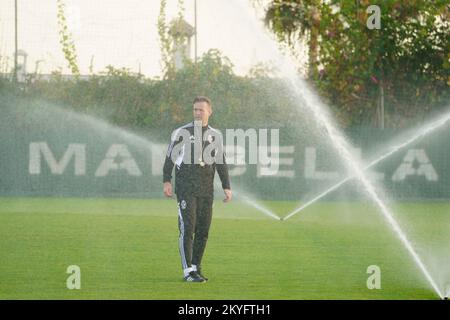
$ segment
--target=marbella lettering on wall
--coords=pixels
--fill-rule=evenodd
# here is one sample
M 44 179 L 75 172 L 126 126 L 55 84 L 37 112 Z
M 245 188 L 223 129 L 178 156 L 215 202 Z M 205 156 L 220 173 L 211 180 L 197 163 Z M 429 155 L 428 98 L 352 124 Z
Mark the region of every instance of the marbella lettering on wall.
M 44 142 L 31 142 L 29 146 L 29 175 L 41 175 L 44 164 L 48 167 L 52 175 L 60 175 L 64 174 L 73 162 L 73 175 L 78 176 L 94 175 L 96 177 L 106 177 L 114 171 L 118 171 L 126 175 L 138 177 L 145 176 L 126 144 L 111 144 L 102 159 L 95 168 L 87 168 L 87 144 L 70 143 L 61 157 L 57 159 L 48 143 Z M 394 182 L 401 182 L 412 176 L 423 177 L 426 181 L 435 182 L 439 181 L 439 175 L 424 149 L 406 149 L 405 155 L 389 178 Z M 271 177 L 292 179 L 296 177 L 296 169 L 294 157 L 295 153 L 295 146 L 271 147 L 271 160 L 257 164 L 257 178 Z M 316 180 L 335 180 L 342 176 L 337 171 L 327 171 L 318 168 L 317 164 L 319 155 L 315 147 L 306 147 L 304 151 L 304 160 L 303 175 L 305 179 Z M 245 162 L 245 149 L 239 146 L 226 146 L 226 159 L 230 166 L 230 175 L 235 176 L 244 175 L 247 170 Z M 151 146 L 151 175 L 156 176 L 162 175 L 162 168 L 164 160 L 166 145 L 156 145 Z M 370 171 L 371 178 L 379 180 L 385 180 L 385 173 Z M 360 155 L 362 150 L 356 149 L 355 154 Z
M 46 142 L 30 142 L 29 173 L 33 175 L 37 175 L 41 174 L 42 160 L 46 162 L 52 174 L 56 175 L 60 175 L 64 173 L 72 158 L 74 158 L 74 174 L 78 176 L 86 175 L 86 144 L 69 144 L 64 154 L 60 160 L 57 160 Z M 124 170 L 128 175 L 135 176 L 142 176 L 142 173 L 128 149 L 126 145 L 122 144 L 112 144 L 109 148 L 104 158 L 95 171 L 95 177 L 103 177 L 108 175 L 110 171 Z

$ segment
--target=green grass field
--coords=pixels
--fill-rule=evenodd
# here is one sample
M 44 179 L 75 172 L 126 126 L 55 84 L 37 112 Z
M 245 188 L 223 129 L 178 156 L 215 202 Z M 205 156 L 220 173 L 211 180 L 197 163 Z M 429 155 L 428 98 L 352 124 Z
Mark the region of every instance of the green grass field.
M 176 202 L 171 200 L 40 198 L 0 198 L 0 299 L 284 299 L 434 299 L 438 298 L 401 243 L 376 210 L 363 203 L 318 203 L 287 221 L 275 221 L 238 200 L 227 205 L 216 199 L 210 237 L 203 263 L 204 273 L 211 279 L 207 284 L 183 283 L 178 250 L 178 236 Z M 428 248 L 438 248 L 437 244 L 450 243 L 450 236 L 448 232 L 450 205 L 445 203 L 411 203 L 395 205 L 394 210 L 403 223 L 409 236 L 418 243 L 419 253 L 430 254 Z M 66 289 L 67 270 L 68 265 L 78 265 L 81 270 L 81 290 Z M 369 290 L 366 285 L 368 265 L 378 265 L 381 270 L 381 289 Z M 286 202 L 263 202 L 280 216 L 286 215 L 298 203 Z M 434 257 L 439 262 L 446 250 L 436 250 Z

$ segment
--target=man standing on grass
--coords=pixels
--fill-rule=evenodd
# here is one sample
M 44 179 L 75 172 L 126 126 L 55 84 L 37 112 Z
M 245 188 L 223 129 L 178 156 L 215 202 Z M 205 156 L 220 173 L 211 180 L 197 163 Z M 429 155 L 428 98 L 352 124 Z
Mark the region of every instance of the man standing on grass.
M 170 145 L 167 152 L 163 169 L 163 191 L 165 196 L 169 197 L 173 196 L 171 180 L 173 168 L 176 164 L 175 175 L 175 191 L 177 198 L 178 206 L 179 248 L 184 276 L 184 280 L 190 282 L 204 282 L 208 279 L 202 274 L 201 267 L 202 259 L 205 249 L 212 217 L 213 195 L 214 191 L 213 182 L 216 169 L 219 175 L 225 195 L 224 202 L 228 202 L 232 199 L 228 170 L 223 149 L 222 137 L 220 132 L 207 125 L 212 112 L 212 107 L 210 99 L 206 97 L 200 96 L 193 100 L 193 111 L 194 121 L 180 127 L 173 132 Z

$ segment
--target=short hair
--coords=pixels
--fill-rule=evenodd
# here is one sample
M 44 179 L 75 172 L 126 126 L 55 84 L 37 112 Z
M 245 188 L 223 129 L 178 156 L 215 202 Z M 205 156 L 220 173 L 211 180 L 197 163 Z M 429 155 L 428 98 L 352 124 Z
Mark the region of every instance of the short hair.
M 210 99 L 208 97 L 204 96 L 198 96 L 194 98 L 193 104 L 194 104 L 198 102 L 206 102 L 212 109 L 212 104 Z

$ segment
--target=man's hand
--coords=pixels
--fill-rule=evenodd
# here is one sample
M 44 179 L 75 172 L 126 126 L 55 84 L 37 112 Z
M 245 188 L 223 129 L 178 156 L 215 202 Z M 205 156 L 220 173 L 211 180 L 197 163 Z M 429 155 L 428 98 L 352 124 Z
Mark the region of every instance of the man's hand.
M 230 189 L 224 189 L 225 198 L 224 198 L 223 202 L 227 202 L 231 201 L 232 197 L 232 193 Z
M 172 197 L 173 195 L 172 191 L 172 187 L 171 182 L 165 182 L 163 186 L 163 191 L 165 196 L 168 197 Z

